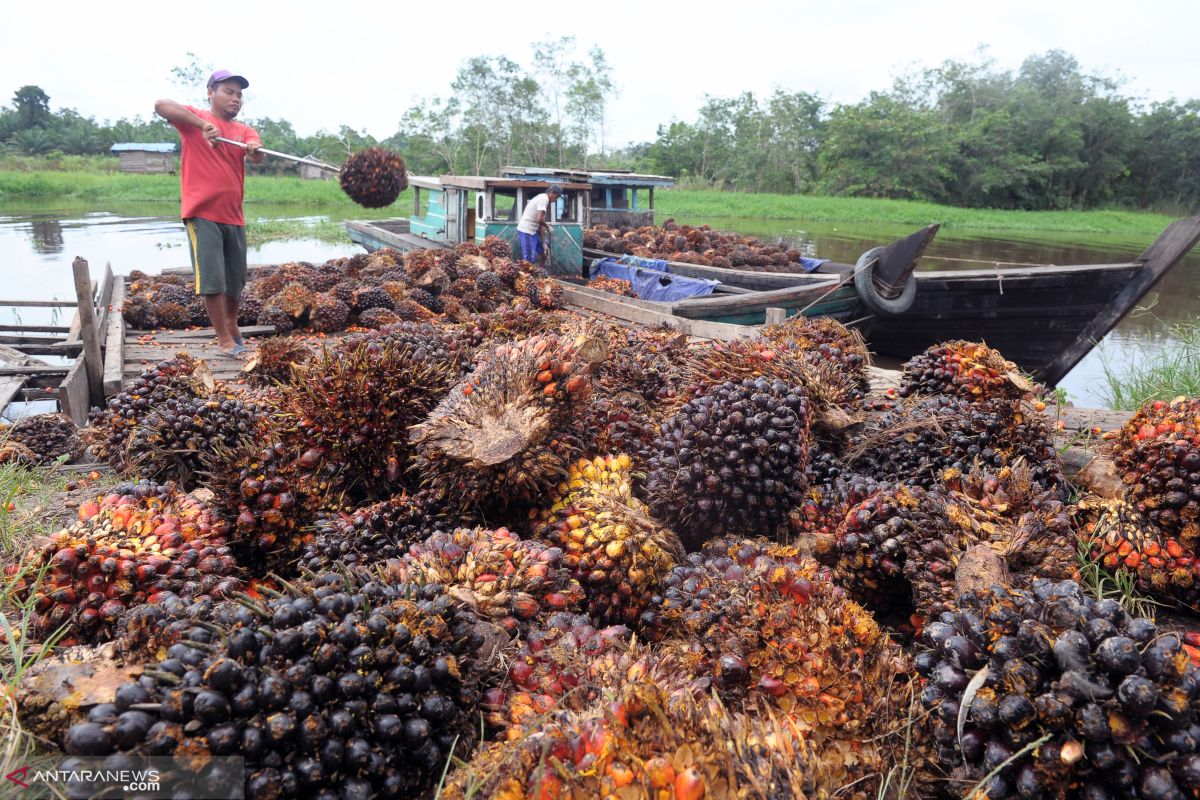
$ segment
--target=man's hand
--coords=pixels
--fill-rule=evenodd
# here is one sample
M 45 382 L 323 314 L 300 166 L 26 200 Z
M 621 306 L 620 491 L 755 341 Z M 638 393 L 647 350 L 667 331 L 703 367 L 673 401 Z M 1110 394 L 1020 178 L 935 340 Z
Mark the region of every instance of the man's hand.
M 210 145 L 215 148 L 218 144 L 216 140 L 221 134 L 220 130 L 214 123 L 206 121 L 201 128 L 203 135 Z
M 246 143 L 246 159 L 253 164 L 261 164 L 265 158 L 265 153 L 261 152 L 262 144 L 257 141 L 250 141 Z
M 248 156 L 252 156 L 258 152 L 261 148 L 261 143 L 253 141 L 246 143 L 246 152 Z

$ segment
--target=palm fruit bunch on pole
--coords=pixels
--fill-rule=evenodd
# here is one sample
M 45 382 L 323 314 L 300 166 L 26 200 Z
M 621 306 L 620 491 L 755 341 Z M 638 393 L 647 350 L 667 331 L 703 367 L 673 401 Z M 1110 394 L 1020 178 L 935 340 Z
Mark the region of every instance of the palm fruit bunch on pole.
M 90 721 L 71 727 L 65 735 L 64 749 L 73 756 L 105 756 L 116 753 L 194 758 L 239 756 L 245 760 L 245 797 L 416 797 L 435 783 L 452 752 L 469 752 L 475 738 L 483 639 L 474 615 L 434 586 L 352 584 L 344 576 L 326 573 L 304 587 L 288 587 L 266 599 L 220 604 L 205 625 L 196 625 L 157 662 L 147 665 L 138 683 L 121 687 L 112 724 Z
M 852 470 L 879 480 L 902 482 L 928 489 L 939 486 L 943 472 L 949 469 L 967 472 L 976 467 L 1001 468 L 1023 458 L 1032 471 L 1034 480 L 1048 487 L 1060 488 L 1064 483 L 1049 424 L 1030 404 L 1002 399 L 975 401 L 944 395 L 925 398 L 912 398 L 903 405 L 880 415 L 872 421 L 843 459 Z
M 290 438 L 298 439 L 297 449 L 306 452 L 316 450 L 324 461 L 341 465 L 345 488 L 360 497 L 387 496 L 403 487 L 409 459 L 408 428 L 422 419 L 459 376 L 457 361 L 436 338 L 417 344 L 402 337 L 379 336 L 348 339 L 317 354 L 293 383 L 281 388 L 280 406 Z
M 70 418 L 63 414 L 38 414 L 24 417 L 11 426 L 0 426 L 0 438 L 25 446 L 32 452 L 38 464 L 49 464 L 62 460 L 67 463 L 76 461 L 83 455 L 84 445 L 80 437 L 78 428 Z
M 279 336 L 266 338 L 259 342 L 243 368 L 242 373 L 248 384 L 254 387 L 272 387 L 278 384 L 290 383 L 294 377 L 294 367 L 303 367 L 313 356 L 313 350 L 295 337 Z
M 405 161 L 400 154 L 377 147 L 370 147 L 349 156 L 341 166 L 339 174 L 339 182 L 342 189 L 355 203 L 366 208 L 381 208 L 391 205 L 408 185 L 408 179 Z
M 1079 539 L 1086 546 L 1088 553 L 1103 569 L 1112 574 L 1126 573 L 1135 577 L 1137 590 L 1167 604 L 1179 604 L 1200 610 L 1200 560 L 1191 546 L 1157 526 L 1131 502 L 1125 499 L 1108 499 L 1089 496 L 1080 500 L 1073 509 L 1079 532 Z
M 965 765 L 963 778 L 969 782 L 987 779 L 982 788 L 988 798 L 1184 798 L 1200 793 L 1200 708 L 1194 700 L 1200 690 L 1200 677 L 1178 636 L 1160 631 L 1153 621 L 1128 615 L 1114 599 L 1095 600 L 1073 582 L 1037 581 L 1029 591 L 1005 589 L 963 595 L 958 608 L 925 627 L 921 640 L 928 649 L 917 657 L 917 668 L 927 680 L 922 698 L 934 721 L 934 734 L 947 766 Z
M 534 535 L 562 549 L 565 563 L 587 594 L 587 613 L 601 624 L 635 624 L 654 590 L 684 556 L 683 546 L 676 535 L 650 517 L 648 508 L 632 495 L 632 463 L 627 455 L 610 456 L 581 459 L 572 465 L 551 506 L 533 516 Z
M 802 500 L 809 445 L 810 404 L 803 390 L 776 380 L 761 377 L 719 384 L 689 402 L 662 424 L 647 464 L 648 473 L 641 495 L 656 516 L 677 532 L 687 548 L 696 549 L 705 539 L 727 533 L 772 536 Z
M 220 391 L 203 396 L 195 397 L 184 396 L 171 397 L 156 405 L 134 427 L 126 445 L 124 460 L 130 471 L 161 481 L 173 481 L 186 489 L 195 488 L 197 475 L 204 470 L 204 455 L 220 449 L 231 449 L 259 434 L 262 428 L 265 410 L 236 393 Z
M 186 598 L 204 594 L 220 598 L 241 590 L 240 572 L 226 541 L 225 525 L 211 509 L 191 495 L 180 493 L 172 483 L 160 485 L 144 481 L 116 485 L 111 492 L 80 504 L 77 521 L 29 552 L 20 564 L 10 564 L 5 573 L 14 578 L 16 595 L 33 597 L 32 627 L 39 638 L 48 636 L 63 626 L 68 626 L 62 644 L 107 641 L 126 609 L 155 601 L 161 593 L 172 592 Z
M 522 633 L 539 620 L 559 611 L 579 609 L 584 601 L 583 592 L 564 564 L 562 550 L 533 539 L 524 539 L 504 528 L 459 528 L 451 533 L 435 532 L 426 540 L 412 544 L 402 558 L 387 561 L 385 572 L 388 582 L 440 584 L 452 596 L 475 611 L 481 619 L 487 620 L 511 635 Z
M 604 358 L 603 345 L 594 337 L 585 334 L 541 335 L 497 346 L 480 360 L 474 372 L 446 395 L 422 422 L 411 429 L 411 442 L 416 449 L 415 468 L 426 486 L 450 506 L 463 509 L 507 508 L 514 504 L 526 507 L 553 491 L 564 475 L 579 445 L 566 433 L 570 419 L 586 402 L 591 391 L 591 365 Z
M 914 395 L 950 395 L 972 400 L 1004 399 L 1019 400 L 1031 398 L 1034 387 L 1020 374 L 1016 365 L 1003 357 L 1000 352 L 980 342 L 953 340 L 934 345 L 912 358 L 903 365 L 899 394 L 903 397 Z
M 694 553 L 667 578 L 644 614 L 640 625 L 651 641 L 680 640 L 686 645 L 694 663 L 693 674 L 709 675 L 721 696 L 730 703 L 766 703 L 783 714 L 835 763 L 844 763 L 848 771 L 877 769 L 893 757 L 891 736 L 900 720 L 893 718 L 894 680 L 906 667 L 901 653 L 870 615 L 830 581 L 828 571 L 808 557 L 749 542 L 744 545 L 721 540 L 701 553 Z
M 1145 404 L 1121 429 L 1112 448 L 1117 470 L 1128 489 L 1129 500 L 1165 533 L 1194 549 L 1200 539 L 1200 399 L 1179 397 L 1169 402 L 1155 401 Z
M 169 399 L 194 398 L 209 393 L 201 376 L 200 363 L 188 355 L 181 353 L 143 371 L 118 394 L 108 399 L 106 409 L 92 411 L 89 420 L 89 427 L 84 432 L 84 437 L 95 455 L 119 470 L 127 468 L 127 443 L 136 426 L 155 408 Z
M 431 501 L 427 493 L 420 492 L 415 494 L 402 494 L 348 511 L 333 511 L 317 518 L 312 540 L 306 544 L 299 561 L 299 567 L 314 573 L 340 568 L 371 568 L 385 560 L 404 556 L 410 545 L 422 541 L 449 521 Z
M 439 796 L 445 800 L 487 797 L 496 800 L 573 800 L 577 798 L 627 798 L 631 800 L 698 800 L 702 798 L 795 799 L 824 796 L 809 792 L 821 765 L 807 758 L 805 742 L 787 725 L 768 714 L 734 714 L 715 700 L 674 697 L 653 683 L 639 681 L 618 687 L 612 700 L 583 709 L 554 712 L 540 728 L 523 733 L 522 738 L 487 745 L 466 765 L 450 774 Z

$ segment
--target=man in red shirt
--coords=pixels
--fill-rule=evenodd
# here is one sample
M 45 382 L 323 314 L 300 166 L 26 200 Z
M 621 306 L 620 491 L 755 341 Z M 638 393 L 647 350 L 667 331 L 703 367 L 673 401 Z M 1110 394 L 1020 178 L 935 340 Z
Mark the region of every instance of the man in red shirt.
M 218 352 L 224 355 L 238 356 L 246 352 L 237 324 L 239 299 L 246 282 L 247 264 L 244 216 L 243 212 L 244 162 L 261 163 L 264 159 L 259 135 L 250 127 L 234 120 L 242 105 L 242 91 L 249 86 L 245 78 L 225 70 L 217 70 L 208 81 L 209 109 L 205 110 L 163 99 L 156 102 L 155 111 L 177 128 L 182 138 L 181 177 L 182 216 L 187 232 L 197 294 L 202 295 L 217 338 Z M 218 136 L 247 144 L 246 149 L 215 141 Z

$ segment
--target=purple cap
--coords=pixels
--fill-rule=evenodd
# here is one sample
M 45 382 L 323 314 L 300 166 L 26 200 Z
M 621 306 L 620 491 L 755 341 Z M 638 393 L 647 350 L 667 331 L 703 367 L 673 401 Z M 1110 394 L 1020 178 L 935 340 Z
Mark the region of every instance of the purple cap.
M 210 77 L 207 84 L 209 88 L 221 82 L 229 80 L 234 80 L 238 82 L 244 90 L 249 87 L 249 81 L 241 75 L 237 75 L 227 70 L 217 70 Z

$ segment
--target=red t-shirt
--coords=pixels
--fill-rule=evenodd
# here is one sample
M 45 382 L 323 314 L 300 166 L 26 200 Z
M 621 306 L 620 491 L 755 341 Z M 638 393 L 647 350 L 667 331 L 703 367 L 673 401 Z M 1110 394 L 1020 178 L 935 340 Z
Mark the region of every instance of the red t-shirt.
M 215 222 L 241 226 L 245 224 L 242 206 L 243 200 L 245 151 L 233 145 L 220 143 L 214 148 L 205 139 L 201 129 L 189 124 L 174 124 L 180 133 L 182 141 L 181 170 L 181 218 L 199 217 Z M 240 142 L 261 142 L 259 135 L 250 127 L 236 121 L 223 121 L 209 111 L 187 106 L 188 109 L 207 122 L 211 122 L 219 128 L 223 137 Z

